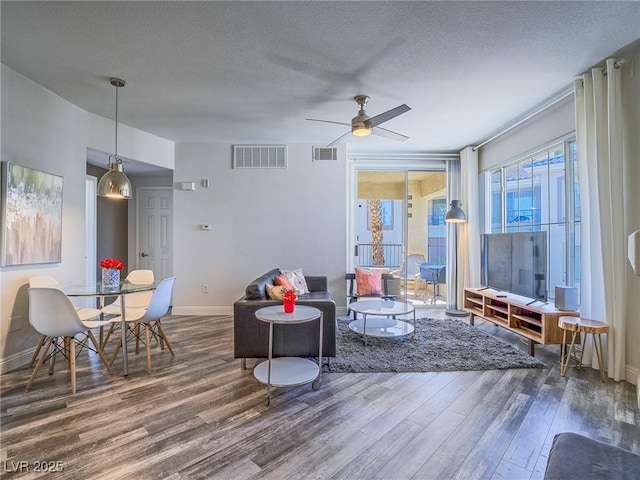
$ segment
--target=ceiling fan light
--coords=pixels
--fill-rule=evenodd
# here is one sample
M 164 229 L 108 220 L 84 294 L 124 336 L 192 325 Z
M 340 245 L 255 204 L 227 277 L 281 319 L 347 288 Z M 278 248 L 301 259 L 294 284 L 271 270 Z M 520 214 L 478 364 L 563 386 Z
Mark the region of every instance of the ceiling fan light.
M 354 136 L 361 137 L 365 137 L 371 135 L 372 132 L 370 128 L 363 124 L 359 124 L 361 125 L 352 125 L 352 133 Z
M 109 171 L 102 176 L 98 184 L 97 191 L 97 195 L 100 196 L 112 198 L 129 199 L 131 198 L 131 183 L 127 176 L 124 173 L 121 161 L 114 161 L 109 163 Z

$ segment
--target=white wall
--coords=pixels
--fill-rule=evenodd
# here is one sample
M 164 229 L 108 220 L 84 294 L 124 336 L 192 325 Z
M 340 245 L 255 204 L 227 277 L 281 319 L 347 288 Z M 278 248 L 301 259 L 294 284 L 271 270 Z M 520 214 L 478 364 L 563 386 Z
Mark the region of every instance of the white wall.
M 177 278 L 174 291 L 174 313 L 230 313 L 233 302 L 243 295 L 246 284 L 272 268 L 288 269 L 301 267 L 306 275 L 328 275 L 330 295 L 344 306 L 344 282 L 347 197 L 345 155 L 341 153 L 339 160 L 311 162 L 311 145 L 289 144 L 288 149 L 288 168 L 275 170 L 257 169 L 231 169 L 232 146 L 228 144 L 177 144 L 174 183 L 195 181 L 196 191 L 174 191 L 174 271 Z M 200 224 L 212 223 L 212 231 L 200 231 Z M 209 293 L 201 293 L 201 284 L 209 284 Z M 210 188 L 203 188 L 200 181 L 209 178 Z
M 70 283 L 84 280 L 85 244 L 85 183 L 87 147 L 99 149 L 105 145 L 113 145 L 114 123 L 91 115 L 2 64 L 1 68 L 1 116 L 2 134 L 0 151 L 2 161 L 9 161 L 64 177 L 62 240 L 62 260 L 59 264 L 0 267 L 0 372 L 26 364 L 39 336 L 28 324 L 27 283 L 30 276 L 45 274 L 54 276 L 62 283 Z M 173 165 L 173 143 L 145 133 L 136 134 L 132 132 L 128 137 L 135 145 L 122 141 L 122 154 L 133 159 L 135 153 L 148 149 L 156 154 L 162 166 Z

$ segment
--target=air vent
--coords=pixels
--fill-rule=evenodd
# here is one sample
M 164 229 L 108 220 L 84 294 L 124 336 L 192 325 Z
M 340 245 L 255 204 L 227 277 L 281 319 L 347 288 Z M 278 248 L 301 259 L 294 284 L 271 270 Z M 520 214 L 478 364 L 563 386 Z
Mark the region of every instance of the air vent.
M 287 152 L 286 145 L 233 145 L 233 168 L 238 169 L 287 169 Z
M 333 147 L 313 147 L 313 152 L 312 157 L 313 161 L 337 160 L 337 148 Z

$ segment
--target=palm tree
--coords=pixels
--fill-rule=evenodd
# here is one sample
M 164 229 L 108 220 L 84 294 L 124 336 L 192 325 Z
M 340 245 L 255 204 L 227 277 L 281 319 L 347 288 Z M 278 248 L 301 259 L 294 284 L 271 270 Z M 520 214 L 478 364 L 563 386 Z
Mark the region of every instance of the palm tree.
M 377 200 L 367 200 L 368 211 L 369 215 L 369 221 L 371 236 L 373 264 L 376 266 L 384 266 L 385 262 L 382 241 L 383 243 L 383 232 L 382 211 L 381 202 L 378 198 Z

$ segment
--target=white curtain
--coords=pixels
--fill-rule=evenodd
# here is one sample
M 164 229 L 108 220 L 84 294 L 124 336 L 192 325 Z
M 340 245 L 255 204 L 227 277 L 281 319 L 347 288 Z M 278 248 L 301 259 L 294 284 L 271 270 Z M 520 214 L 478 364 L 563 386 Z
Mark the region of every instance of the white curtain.
M 461 193 L 462 207 L 467 217 L 467 222 L 460 225 L 459 266 L 459 278 L 461 284 L 459 290 L 463 291 L 464 287 L 480 285 L 480 217 L 478 186 L 479 177 L 478 158 L 478 152 L 471 147 L 467 147 L 460 152 L 461 174 Z M 462 291 L 458 302 L 462 302 Z
M 451 310 L 462 307 L 460 300 L 462 293 L 460 283 L 460 279 L 464 278 L 459 270 L 457 275 L 459 287 L 457 293 L 458 303 L 455 302 L 456 292 L 454 285 L 456 278 L 456 270 L 460 264 L 457 256 L 461 250 L 456 247 L 455 241 L 456 237 L 456 229 L 460 225 L 456 223 L 447 223 L 447 227 L 446 278 L 446 290 L 447 310 Z M 461 195 L 461 168 L 460 161 L 456 160 L 451 160 L 447 162 L 447 210 L 450 208 L 451 200 L 462 200 Z M 460 241 L 461 234 L 461 230 L 458 228 L 458 241 Z M 462 209 L 466 212 L 465 206 L 463 201 Z
M 466 213 L 467 223 L 450 223 L 447 227 L 447 309 L 460 309 L 464 307 L 463 295 L 465 287 L 480 285 L 480 250 L 478 180 L 478 155 L 470 146 L 460 152 L 460 161 L 447 161 L 447 202 L 449 207 L 452 200 L 460 200 L 462 210 Z M 455 242 L 456 237 L 455 232 L 456 227 L 458 240 L 457 257 Z M 457 292 L 454 286 L 457 270 Z M 456 294 L 458 301 L 453 301 Z
M 626 163 L 623 133 L 624 122 L 621 88 L 621 69 L 616 59 L 607 59 L 606 68 L 595 68 L 575 81 L 575 93 L 578 163 L 581 209 L 581 316 L 605 322 L 610 326 L 607 342 L 606 365 L 609 377 L 617 381 L 625 378 L 626 357 L 625 352 L 626 233 L 624 207 L 624 190 L 623 173 Z M 591 361 L 593 368 L 598 368 L 598 360 L 591 347 L 585 351 L 585 364 Z

